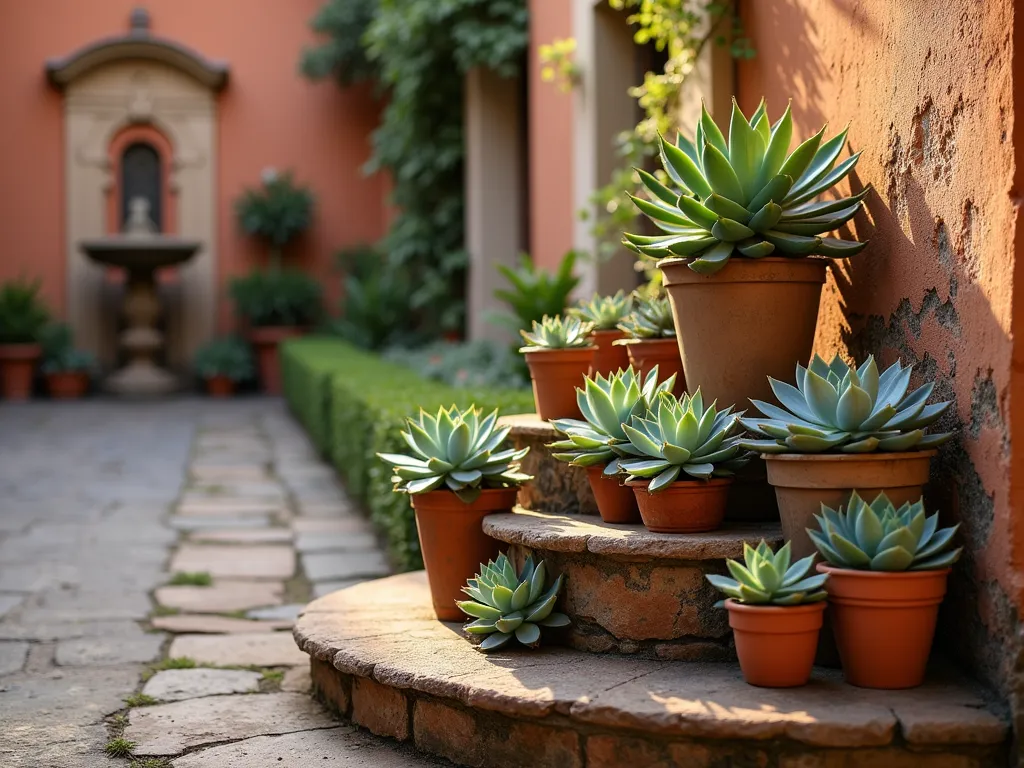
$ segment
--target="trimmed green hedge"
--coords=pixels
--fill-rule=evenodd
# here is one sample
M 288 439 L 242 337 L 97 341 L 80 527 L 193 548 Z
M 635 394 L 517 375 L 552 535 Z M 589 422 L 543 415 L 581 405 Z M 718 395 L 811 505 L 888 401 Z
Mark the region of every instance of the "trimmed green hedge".
M 400 567 L 414 569 L 422 566 L 412 509 L 406 496 L 391 492 L 391 470 L 376 457 L 377 452 L 405 452 L 408 448 L 399 433 L 406 417 L 416 414 L 421 406 L 429 410 L 454 403 L 462 407 L 473 403 L 487 411 L 498 408 L 502 414 L 533 412 L 534 404 L 530 390 L 497 390 L 461 389 L 423 379 L 406 367 L 387 361 L 335 338 L 309 337 L 286 341 L 281 350 L 284 394 L 293 412 L 308 431 L 315 445 L 336 466 L 349 491 L 366 505 L 373 520 L 386 535 L 393 558 Z

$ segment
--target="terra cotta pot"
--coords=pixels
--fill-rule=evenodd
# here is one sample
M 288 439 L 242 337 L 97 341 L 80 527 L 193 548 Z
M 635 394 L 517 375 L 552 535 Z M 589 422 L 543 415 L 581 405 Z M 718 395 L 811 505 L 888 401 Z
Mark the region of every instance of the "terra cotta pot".
M 607 523 L 620 524 L 639 523 L 641 519 L 634 490 L 621 482 L 622 478 L 618 476 L 604 476 L 602 466 L 587 467 L 587 477 L 596 502 L 599 514 L 602 520 Z
M 299 326 L 277 326 L 275 327 L 254 327 L 249 330 L 248 336 L 255 349 L 260 379 L 264 391 L 271 394 L 281 394 L 281 374 L 278 347 L 281 341 L 304 335 L 307 329 Z
M 46 374 L 46 380 L 47 390 L 53 399 L 80 399 L 88 390 L 90 379 L 88 372 L 84 371 L 61 371 Z
M 696 533 L 713 531 L 720 527 L 724 518 L 731 478 L 713 478 L 707 481 L 697 480 L 678 481 L 652 494 L 647 491 L 650 480 L 631 480 L 626 482 L 634 491 L 643 523 L 651 532 L 672 533 Z
M 223 375 L 215 375 L 205 378 L 207 392 L 209 396 L 219 398 L 225 398 L 230 397 L 234 394 L 235 388 L 235 382 L 227 376 Z
M 923 681 L 934 634 L 939 606 L 945 594 L 949 569 L 896 572 L 859 571 L 818 564 L 817 571 L 828 574 L 829 611 L 845 679 L 850 684 L 865 688 L 901 689 L 919 686 Z
M 461 589 L 478 571 L 479 565 L 498 557 L 499 543 L 483 533 L 482 519 L 492 513 L 510 511 L 516 502 L 517 488 L 483 489 L 479 497 L 471 504 L 464 503 L 452 492 L 445 490 L 413 495 L 411 499 L 414 508 L 421 550 L 430 587 L 435 614 L 440 621 L 461 621 L 467 618 L 455 605 L 455 601 L 467 599 Z
M 41 356 L 41 347 L 37 344 L 0 344 L 0 393 L 5 398 L 11 400 L 26 400 L 30 398 L 35 367 L 38 360 Z
M 823 623 L 824 601 L 796 606 L 755 606 L 742 604 L 731 598 L 725 602 L 744 679 L 751 685 L 776 688 L 794 687 L 806 684 L 812 670 L 819 633 Z
M 530 371 L 537 413 L 541 419 L 546 421 L 563 418 L 583 418 L 577 403 L 576 388 L 583 386 L 585 377 L 589 371 L 596 346 L 568 349 L 529 349 L 523 353 Z
M 614 342 L 624 338 L 624 332 L 616 329 L 611 330 L 596 330 L 592 332 L 591 337 L 596 349 L 589 371 L 589 376 L 594 377 L 598 374 L 608 377 L 621 369 L 625 369 L 631 365 L 627 350 L 621 345 L 615 345 Z
M 626 340 L 621 343 L 627 350 L 631 366 L 639 371 L 640 378 L 644 379 L 656 364 L 659 369 L 658 377 L 661 382 L 671 375 L 677 374 L 673 392 L 678 397 L 688 390 L 680 356 L 678 343 L 675 338 L 665 338 L 663 339 L 634 339 Z

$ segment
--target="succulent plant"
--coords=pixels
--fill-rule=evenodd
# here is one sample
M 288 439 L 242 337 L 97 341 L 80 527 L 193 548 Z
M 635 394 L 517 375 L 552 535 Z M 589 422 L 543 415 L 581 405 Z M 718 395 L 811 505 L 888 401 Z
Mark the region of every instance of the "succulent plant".
M 659 392 L 671 392 L 676 378 L 674 374 L 664 381 L 658 383 L 658 367 L 654 366 L 643 381 L 633 366 L 606 377 L 602 374 L 586 378 L 584 388 L 577 388 L 577 403 L 586 420 L 560 419 L 551 422 L 555 429 L 566 436 L 566 440 L 557 441 L 548 445 L 554 452 L 554 458 L 578 466 L 586 467 L 606 463 L 603 474 L 611 476 L 618 473 L 621 447 L 629 441 L 623 428 L 634 416 L 643 415 Z
M 421 408 L 418 417 L 406 419 L 407 430 L 400 433 L 413 451 L 413 456 L 378 452 L 377 456 L 394 468 L 394 490 L 412 495 L 429 492 L 443 486 L 452 491 L 465 503 L 473 502 L 483 488 L 501 488 L 519 485 L 533 478 L 520 472 L 520 461 L 528 452 L 530 448 L 501 450 L 511 427 L 496 427 L 498 410 L 481 419 L 482 410 L 472 406 L 462 411 L 454 405 L 447 409 L 440 407 L 435 417 Z
M 675 327 L 670 303 L 667 297 L 640 300 L 636 303 L 632 312 L 618 324 L 618 328 L 624 332 L 628 338 L 643 339 L 670 338 L 676 335 Z
M 553 610 L 563 583 L 563 576 L 559 575 L 551 586 L 545 590 L 546 568 L 543 560 L 535 567 L 531 556 L 526 558 L 522 571 L 518 575 L 507 555 L 501 554 L 496 560 L 480 566 L 480 572 L 462 589 L 472 600 L 457 602 L 458 608 L 476 620 L 464 626 L 465 631 L 471 634 L 488 635 L 477 648 L 485 652 L 502 648 L 514 638 L 522 644 L 532 648 L 539 646 L 541 637 L 541 627 L 555 628 L 569 626 L 569 617 Z
M 613 296 L 600 296 L 596 294 L 589 302 L 581 301 L 577 307 L 568 309 L 568 314 L 572 315 L 592 324 L 594 330 L 614 330 L 623 319 L 633 311 L 633 297 L 620 290 Z
M 212 340 L 198 350 L 195 357 L 195 370 L 202 377 L 224 376 L 238 383 L 255 377 L 255 368 L 250 347 L 241 338 L 229 336 Z
M 744 543 L 744 566 L 733 560 L 726 560 L 728 569 L 734 578 L 717 575 L 706 575 L 708 581 L 723 593 L 741 603 L 752 605 L 767 605 L 792 606 L 822 601 L 828 597 L 823 587 L 828 578 L 827 574 L 808 575 L 816 557 L 812 555 L 791 564 L 791 547 L 788 541 L 776 554 L 763 539 L 756 548 Z
M 620 449 L 631 457 L 620 461 L 621 470 L 629 474 L 629 479 L 653 479 L 646 490 L 653 494 L 675 482 L 681 473 L 704 481 L 714 476 L 731 476 L 735 470 L 748 462 L 751 455 L 742 450 L 738 434 L 741 430 L 738 415 L 732 413 L 732 405 L 720 411 L 714 402 L 705 408 L 699 388 L 692 396 L 685 394 L 679 400 L 670 392 L 659 392 L 646 416 L 635 416 L 622 428 L 630 441 Z
M 823 142 L 826 127 L 788 153 L 794 127 L 789 106 L 780 120 L 770 126 L 764 100 L 748 121 L 734 101 L 727 140 L 704 108 L 692 142 L 679 134 L 674 145 L 661 137 L 660 148 L 667 184 L 643 170 L 636 170 L 650 194 L 650 199 L 633 198 L 636 205 L 664 234 L 657 236 L 625 235 L 624 245 L 645 256 L 656 258 L 679 256 L 690 257 L 689 267 L 700 274 L 711 274 L 723 268 L 732 255 L 754 258 L 775 255 L 798 257 L 813 254 L 844 259 L 861 251 L 867 243 L 822 236 L 852 219 L 869 189 L 849 197 L 815 202 L 815 198 L 835 186 L 854 168 L 861 153 L 856 153 L 837 164 L 846 142 L 847 130 Z
M 744 448 L 765 453 L 815 453 L 833 450 L 849 453 L 919 450 L 932 448 L 949 440 L 953 433 L 926 435 L 924 429 L 936 421 L 950 406 L 950 402 L 926 404 L 934 385 L 927 383 L 907 395 L 912 366 L 903 367 L 898 361 L 880 374 L 872 356 L 855 369 L 836 356 L 829 364 L 816 354 L 809 367 L 796 365 L 797 387 L 769 378 L 772 389 L 784 408 L 756 400 L 751 401 L 766 418 L 745 417 L 742 422 L 747 429 L 772 439 L 744 441 Z
M 807 534 L 828 563 L 839 568 L 879 571 L 930 570 L 948 568 L 959 558 L 962 548 L 951 550 L 950 545 L 959 525 L 938 529 L 938 513 L 927 516 L 922 499 L 912 504 L 906 502 L 897 509 L 883 492 L 868 505 L 855 490 L 851 495 L 845 514 L 842 507 L 836 511 L 823 504 L 821 514 L 815 516 L 821 530 L 807 529 Z
M 532 332 L 520 331 L 527 345 L 520 351 L 530 351 L 538 349 L 564 349 L 581 348 L 593 345 L 588 336 L 593 329 L 592 323 L 584 322 L 576 317 L 549 316 L 545 315 L 541 322 L 533 321 Z

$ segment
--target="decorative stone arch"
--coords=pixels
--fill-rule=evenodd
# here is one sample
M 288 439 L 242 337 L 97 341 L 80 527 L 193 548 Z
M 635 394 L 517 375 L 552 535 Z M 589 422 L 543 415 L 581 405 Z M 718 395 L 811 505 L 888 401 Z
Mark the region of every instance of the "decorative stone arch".
M 122 187 L 124 154 L 129 147 L 139 144 L 148 145 L 154 149 L 159 157 L 162 175 L 161 194 L 162 224 L 159 228 L 163 234 L 177 234 L 177 206 L 178 190 L 171 182 L 174 171 L 174 148 L 166 134 L 153 124 L 133 124 L 124 127 L 113 136 L 109 143 L 108 155 L 111 171 L 112 184 L 107 191 L 107 232 L 112 234 L 120 231 L 123 221 L 122 211 L 125 207 L 124 191 Z

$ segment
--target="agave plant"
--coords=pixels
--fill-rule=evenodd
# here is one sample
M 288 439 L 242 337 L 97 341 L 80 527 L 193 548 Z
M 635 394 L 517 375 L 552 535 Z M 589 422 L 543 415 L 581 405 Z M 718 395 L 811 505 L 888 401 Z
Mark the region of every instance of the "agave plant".
M 814 200 L 848 175 L 859 159 L 859 152 L 838 163 L 846 142 L 847 130 L 824 142 L 825 127 L 788 153 L 794 127 L 789 106 L 780 120 L 770 126 L 764 100 L 748 121 L 734 101 L 727 140 L 704 108 L 692 142 L 679 134 L 675 144 L 660 138 L 660 152 L 667 183 L 644 171 L 636 170 L 651 196 L 649 200 L 633 197 L 635 204 L 664 234 L 656 236 L 625 235 L 624 245 L 645 256 L 656 258 L 679 256 L 691 257 L 688 266 L 700 274 L 711 274 L 723 268 L 733 254 L 756 259 L 772 254 L 797 257 L 813 254 L 844 259 L 861 251 L 867 243 L 824 236 L 855 216 L 868 189 L 852 196 L 818 202 Z
M 629 424 L 622 427 L 630 442 L 621 446 L 621 450 L 632 458 L 620 460 L 620 468 L 632 479 L 653 478 L 647 489 L 651 494 L 669 486 L 683 473 L 693 478 L 706 480 L 714 476 L 731 476 L 736 469 L 746 464 L 750 457 L 741 447 L 738 433 L 742 432 L 737 414 L 732 414 L 732 405 L 720 411 L 714 402 L 705 408 L 699 388 L 692 396 L 685 394 L 679 400 L 670 392 L 659 392 L 647 414 L 643 417 L 634 415 Z
M 545 315 L 541 322 L 533 321 L 532 332 L 520 331 L 527 345 L 520 351 L 531 351 L 537 349 L 566 349 L 587 347 L 592 345 L 589 335 L 593 329 L 592 323 L 582 321 L 576 317 L 549 316 Z
M 591 324 L 594 330 L 614 330 L 623 319 L 633 311 L 633 297 L 620 290 L 615 295 L 602 297 L 596 294 L 589 302 L 581 301 L 579 306 L 568 310 L 569 314 Z
M 530 448 L 501 450 L 511 427 L 496 427 L 498 410 L 482 418 L 482 410 L 472 406 L 462 411 L 453 405 L 447 409 L 441 407 L 435 416 L 421 409 L 417 418 L 408 418 L 402 436 L 413 452 L 412 456 L 379 452 L 377 456 L 394 468 L 394 490 L 412 495 L 429 492 L 443 486 L 452 491 L 465 503 L 472 503 L 483 488 L 501 488 L 519 485 L 533 478 L 519 471 L 520 462 Z
M 926 515 L 922 499 L 912 504 L 905 503 L 896 509 L 885 493 L 881 493 L 869 504 L 853 491 L 845 514 L 842 507 L 836 511 L 823 504 L 821 515 L 816 515 L 820 530 L 806 529 L 811 539 L 828 563 L 839 568 L 880 571 L 928 570 L 947 568 L 959 559 L 962 548 L 951 550 L 950 545 L 959 525 L 938 529 L 938 514 Z
M 768 605 L 791 606 L 818 602 L 827 598 L 827 593 L 823 587 L 828 578 L 828 574 L 807 575 L 813 565 L 815 556 L 811 555 L 791 564 L 791 549 L 789 541 L 776 553 L 763 539 L 756 548 L 744 543 L 744 566 L 733 560 L 727 560 L 726 564 L 733 578 L 717 575 L 706 575 L 707 580 L 723 593 L 741 603 L 753 605 Z
M 667 297 L 643 300 L 638 301 L 631 313 L 619 323 L 618 328 L 624 332 L 628 338 L 639 339 L 673 338 L 676 334 L 670 303 Z
M 919 450 L 932 448 L 949 440 L 954 433 L 925 434 L 924 429 L 940 418 L 951 405 L 950 401 L 926 404 L 934 385 L 929 382 L 907 395 L 912 366 L 903 367 L 898 361 L 880 374 L 872 355 L 856 370 L 837 356 L 828 364 L 816 354 L 809 367 L 796 366 L 797 387 L 769 378 L 772 389 L 784 408 L 757 400 L 751 401 L 766 418 L 745 418 L 741 421 L 747 429 L 772 439 L 744 441 L 744 448 L 765 453 L 816 453 L 834 450 L 849 453 Z
M 480 566 L 480 571 L 475 578 L 469 580 L 463 590 L 472 600 L 457 602 L 459 609 L 476 620 L 464 626 L 466 633 L 488 635 L 478 647 L 482 651 L 491 651 L 503 647 L 514 638 L 522 644 L 532 648 L 539 647 L 542 627 L 560 628 L 570 625 L 569 617 L 553 610 L 563 583 L 563 576 L 559 575 L 551 586 L 545 590 L 546 568 L 544 560 L 535 566 L 531 557 L 527 557 L 521 572 L 517 573 L 507 555 L 501 554 L 496 560 Z
M 676 377 L 674 374 L 664 381 L 658 383 L 658 367 L 654 366 L 644 380 L 640 379 L 633 366 L 606 377 L 600 374 L 593 378 L 586 377 L 584 389 L 577 388 L 577 403 L 586 420 L 560 419 L 551 422 L 557 431 L 566 435 L 567 439 L 549 444 L 555 458 L 577 466 L 587 467 L 607 463 L 602 473 L 611 477 L 619 472 L 619 457 L 628 438 L 623 428 L 633 417 L 645 414 L 659 392 L 672 392 Z

